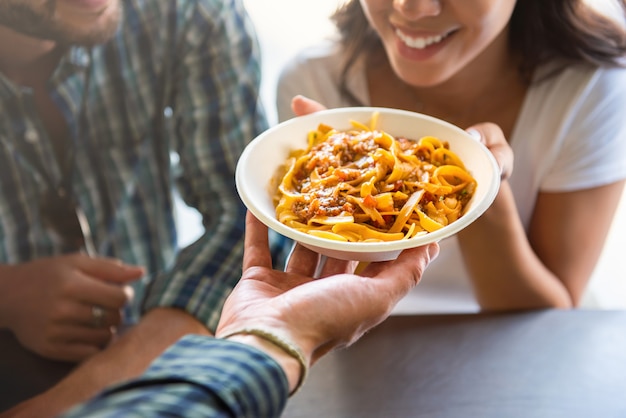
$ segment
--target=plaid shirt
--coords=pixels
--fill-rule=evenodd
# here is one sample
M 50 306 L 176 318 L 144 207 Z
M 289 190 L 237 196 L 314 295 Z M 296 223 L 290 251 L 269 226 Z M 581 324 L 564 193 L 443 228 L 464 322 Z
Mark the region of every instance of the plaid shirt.
M 234 175 L 237 159 L 247 142 L 268 126 L 258 96 L 260 80 L 259 53 L 251 22 L 239 0 L 126 0 L 120 29 L 109 42 L 92 48 L 72 47 L 62 59 L 49 81 L 50 96 L 63 114 L 70 129 L 66 144 L 76 152 L 72 189 L 89 222 L 99 253 L 146 267 L 149 275 L 135 285 L 136 299 L 126 314 L 127 322 L 135 322 L 141 310 L 159 306 L 184 308 L 214 330 L 223 301 L 241 275 L 245 210 L 236 194 Z M 42 121 L 36 111 L 32 90 L 16 85 L 0 74 L 0 263 L 17 263 L 62 253 L 59 241 L 44 225 L 40 207 L 45 192 L 61 181 L 61 171 Z M 202 214 L 205 234 L 186 249 L 178 250 L 172 190 L 177 186 L 181 197 Z M 156 105 L 167 63 L 172 75 L 166 84 L 173 93 L 161 130 Z M 169 48 L 168 13 L 176 13 L 175 48 Z
M 199 417 L 241 417 L 268 418 L 280 416 L 286 404 L 288 393 L 288 383 L 282 370 L 275 361 L 260 351 L 235 342 L 197 336 L 187 336 L 180 340 L 154 363 L 143 376 L 108 390 L 93 400 L 70 411 L 66 417 L 141 417 L 180 416 L 188 418 Z

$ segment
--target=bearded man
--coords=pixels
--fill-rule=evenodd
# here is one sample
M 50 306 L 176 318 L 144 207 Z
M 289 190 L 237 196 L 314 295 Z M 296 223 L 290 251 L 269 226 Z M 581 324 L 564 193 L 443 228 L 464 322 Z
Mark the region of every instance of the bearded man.
M 138 374 L 166 347 L 188 332 L 211 334 L 216 327 L 222 305 L 241 274 L 245 210 L 235 192 L 234 173 L 237 159 L 245 144 L 268 126 L 258 97 L 260 80 L 259 51 L 252 24 L 240 0 L 0 0 L 0 330 L 11 334 L 25 349 L 50 359 L 81 364 L 63 381 L 21 409 L 38 416 L 53 415 L 111 384 Z M 204 235 L 184 249 L 178 248 L 174 190 L 203 216 Z M 37 404 L 44 409 L 27 409 Z

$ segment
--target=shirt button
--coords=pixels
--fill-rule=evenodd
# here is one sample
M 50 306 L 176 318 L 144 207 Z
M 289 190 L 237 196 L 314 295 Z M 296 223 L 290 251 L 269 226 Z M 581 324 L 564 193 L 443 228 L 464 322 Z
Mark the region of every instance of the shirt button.
M 39 135 L 36 130 L 32 129 L 27 129 L 25 133 L 24 134 L 24 139 L 29 143 L 35 143 L 39 141 Z

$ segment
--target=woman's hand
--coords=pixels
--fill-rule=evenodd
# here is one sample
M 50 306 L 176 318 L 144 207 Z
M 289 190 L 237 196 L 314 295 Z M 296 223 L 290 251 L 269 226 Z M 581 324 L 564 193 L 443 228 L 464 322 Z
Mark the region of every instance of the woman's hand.
M 301 116 L 317 112 L 326 109 L 325 106 L 313 100 L 301 95 L 299 95 L 294 97 L 291 104 L 293 112 L 297 116 Z
M 491 152 L 495 158 L 500 168 L 501 176 L 502 181 L 507 180 L 511 175 L 513 171 L 514 161 L 514 157 L 513 152 L 499 126 L 493 123 L 479 123 L 465 130 L 470 134 L 486 146 Z

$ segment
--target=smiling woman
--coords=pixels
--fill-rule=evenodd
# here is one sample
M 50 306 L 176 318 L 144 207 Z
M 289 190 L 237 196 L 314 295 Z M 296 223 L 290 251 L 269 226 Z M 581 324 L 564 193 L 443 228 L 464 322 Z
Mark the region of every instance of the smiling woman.
M 310 45 L 335 33 L 335 29 L 327 17 L 344 1 L 340 0 L 320 0 L 313 2 L 305 0 L 244 0 L 257 29 L 263 54 L 263 74 L 262 95 L 271 122 L 277 122 L 277 116 L 275 108 L 276 84 L 279 73 L 291 56 Z M 589 282 L 588 291 L 583 297 L 586 306 L 600 306 L 610 308 L 626 308 L 626 274 L 621 266 L 621 248 L 626 247 L 626 195 L 617 209 L 617 214 L 599 261 Z M 615 0 L 587 0 L 591 5 L 612 16 L 617 16 L 620 11 L 616 6 Z M 407 307 L 406 312 L 411 311 L 408 297 L 405 304 L 400 306 L 399 312 L 404 312 L 403 307 Z M 441 1 L 444 7 L 454 2 L 450 1 Z M 450 299 L 449 304 L 455 304 L 454 299 Z
M 508 149 L 515 155 L 515 169 L 490 210 L 477 222 L 442 245 L 441 256 L 426 273 L 410 309 L 415 312 L 490 309 L 522 309 L 579 306 L 600 255 L 626 175 L 623 162 L 625 125 L 615 109 L 625 108 L 626 71 L 620 66 L 626 49 L 626 34 L 622 27 L 590 10 L 579 0 L 563 0 L 548 8 L 539 0 L 515 1 L 477 0 L 470 5 L 462 0 L 423 1 L 347 0 L 334 18 L 341 35 L 339 40 L 314 48 L 303 48 L 299 57 L 289 62 L 278 83 L 278 112 L 280 121 L 292 116 L 291 99 L 299 93 L 330 107 L 361 106 L 391 107 L 426 113 L 465 128 L 483 129 L 483 139 L 496 157 Z M 597 205 L 594 228 L 589 228 L 587 204 L 591 192 Z M 444 295 L 457 293 L 464 299 L 439 298 L 428 290 Z M 568 216 L 559 215 L 562 207 L 568 207 Z M 583 240 L 586 247 L 571 244 Z M 494 122 L 497 126 L 487 126 L 484 121 Z M 596 151 L 602 145 L 602 159 Z

